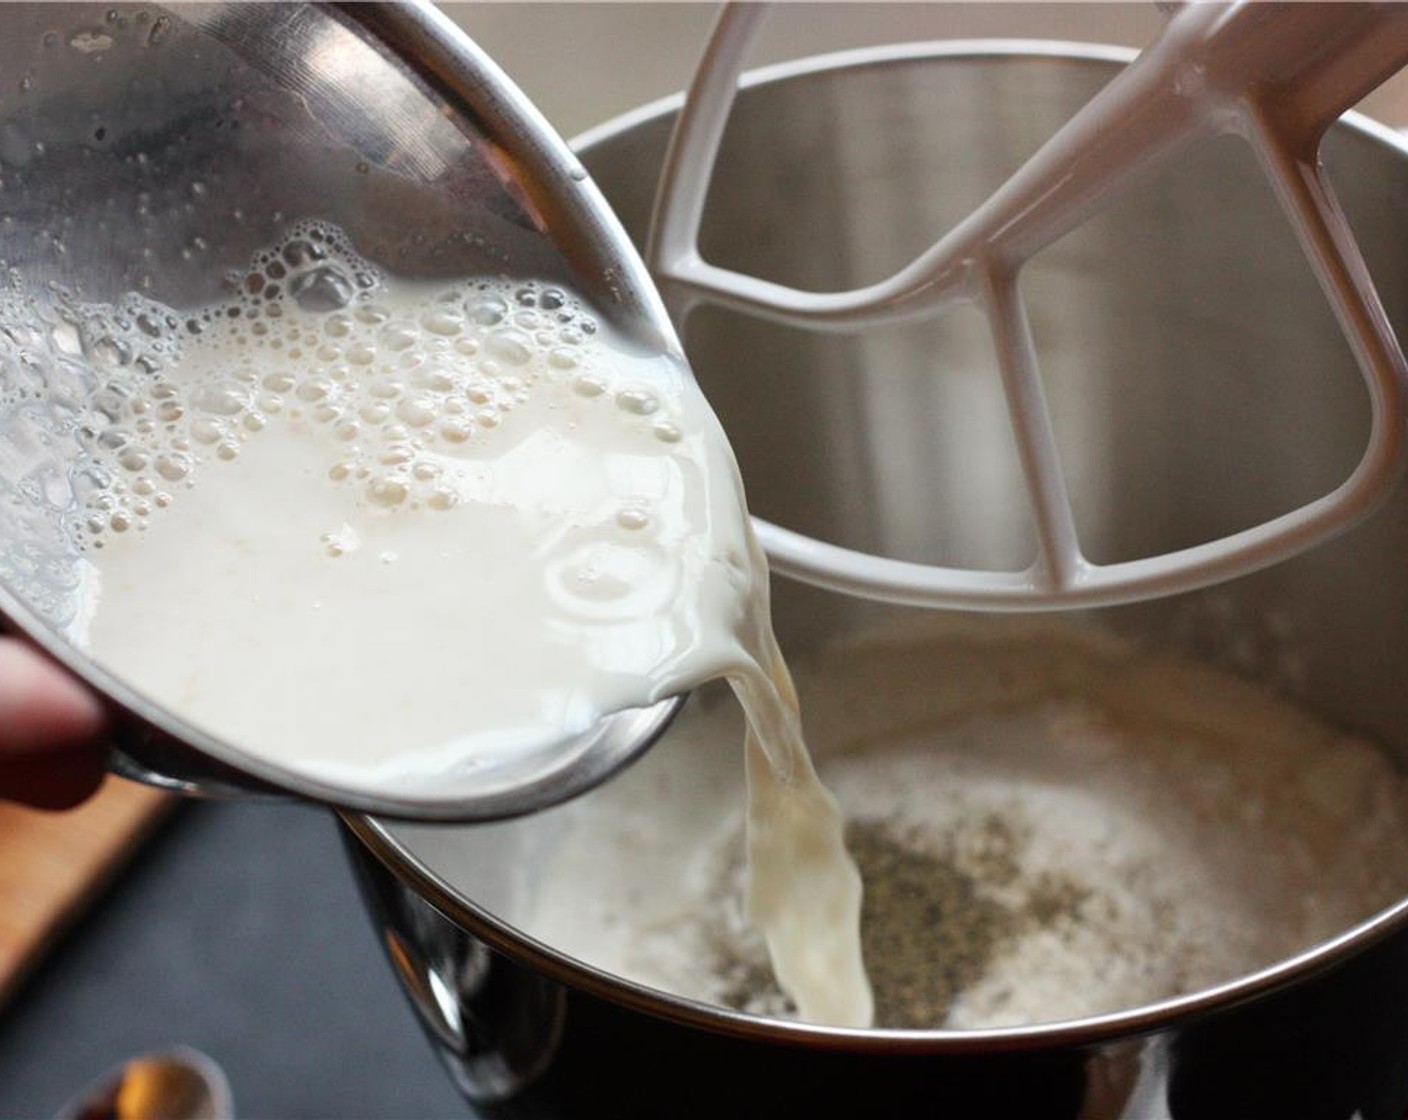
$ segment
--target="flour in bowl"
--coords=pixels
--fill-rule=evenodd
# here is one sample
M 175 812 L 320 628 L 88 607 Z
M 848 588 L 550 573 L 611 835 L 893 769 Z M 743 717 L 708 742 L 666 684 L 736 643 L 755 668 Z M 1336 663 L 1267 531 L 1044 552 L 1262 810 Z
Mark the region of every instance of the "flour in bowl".
M 849 843 L 865 883 L 862 943 L 874 992 L 878 1027 L 967 1029 L 1064 1020 L 1136 1007 L 1227 981 L 1285 959 L 1355 924 L 1408 893 L 1408 805 L 1402 780 L 1378 747 L 1339 732 L 1256 687 L 1189 662 L 1143 653 L 1110 639 L 1049 625 L 946 621 L 879 632 L 838 645 L 798 666 L 798 685 L 818 766 L 849 822 Z M 696 697 L 655 752 L 611 787 L 566 810 L 565 838 L 521 923 L 526 932 L 593 965 L 667 992 L 768 1015 L 794 1015 L 795 1007 L 770 979 L 766 955 L 744 916 L 741 829 L 736 776 L 720 760 L 738 732 L 734 710 L 717 695 Z

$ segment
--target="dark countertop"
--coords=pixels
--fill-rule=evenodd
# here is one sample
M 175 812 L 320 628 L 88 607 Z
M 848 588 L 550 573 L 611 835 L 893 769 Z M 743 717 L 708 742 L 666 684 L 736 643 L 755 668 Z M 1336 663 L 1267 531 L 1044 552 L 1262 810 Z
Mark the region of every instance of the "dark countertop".
M 80 923 L 70 931 L 0 1016 L 0 1119 L 51 1118 L 81 1087 L 133 1054 L 183 1043 L 205 1051 L 226 1068 L 240 1120 L 311 1118 L 472 1118 L 424 1038 L 385 961 L 357 893 L 332 815 L 296 804 L 184 804 Z

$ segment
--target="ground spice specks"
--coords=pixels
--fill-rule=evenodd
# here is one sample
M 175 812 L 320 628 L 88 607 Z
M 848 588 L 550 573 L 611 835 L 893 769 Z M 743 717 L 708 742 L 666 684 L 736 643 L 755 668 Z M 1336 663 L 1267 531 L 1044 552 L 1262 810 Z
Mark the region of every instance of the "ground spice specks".
M 1021 841 L 1007 822 L 992 815 L 965 836 L 961 848 L 952 836 L 941 841 L 906 832 L 878 819 L 854 821 L 847 830 L 847 842 L 865 883 L 862 923 L 863 952 L 876 999 L 876 1026 L 903 1029 L 941 1027 L 954 1000 L 983 976 L 1000 952 L 1022 933 L 1076 919 L 1089 892 L 1073 881 L 1044 874 L 1024 878 L 1018 857 Z M 716 971 L 728 980 L 726 1004 L 738 1009 L 789 1009 L 765 961 L 745 960 L 720 948 Z

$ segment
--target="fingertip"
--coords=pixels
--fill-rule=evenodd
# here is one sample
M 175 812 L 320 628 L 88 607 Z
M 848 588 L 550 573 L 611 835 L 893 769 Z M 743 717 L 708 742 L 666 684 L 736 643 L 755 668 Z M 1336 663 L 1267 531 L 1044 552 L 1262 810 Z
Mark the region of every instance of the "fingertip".
M 54 811 L 64 811 L 77 807 L 96 793 L 105 778 L 106 768 L 102 753 L 95 750 L 80 749 L 39 755 L 8 756 L 0 759 L 0 799 L 14 801 L 32 808 Z
M 103 732 L 106 719 L 102 706 L 95 695 L 61 668 L 38 652 L 14 639 L 0 638 L 0 754 L 16 755 L 63 750 L 94 745 Z

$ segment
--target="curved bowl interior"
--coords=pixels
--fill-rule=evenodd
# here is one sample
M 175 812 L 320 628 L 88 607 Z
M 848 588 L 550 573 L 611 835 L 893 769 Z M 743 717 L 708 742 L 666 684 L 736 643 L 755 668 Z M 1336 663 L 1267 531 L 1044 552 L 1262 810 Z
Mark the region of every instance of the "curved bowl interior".
M 1367 431 L 1367 402 L 1352 357 L 1248 149 L 1230 138 L 1198 149 L 1036 258 L 1023 282 L 1082 538 L 1097 563 L 1171 550 L 1254 524 L 1331 490 L 1356 462 Z M 754 80 L 739 98 L 709 199 L 702 250 L 710 261 L 804 287 L 829 289 L 877 280 L 914 256 L 984 197 L 1116 71 L 1107 51 L 971 49 L 934 45 L 785 67 Z M 1015 570 L 1031 562 L 1034 540 L 984 321 L 971 313 L 856 336 L 811 334 L 704 308 L 683 332 L 692 364 L 737 451 L 754 514 L 831 541 L 911 560 Z M 1237 583 L 1172 600 L 1095 612 L 1081 621 L 1260 680 L 1342 728 L 1374 737 L 1402 761 L 1408 748 L 1407 613 L 1408 503 L 1400 496 L 1363 527 L 1330 546 Z M 687 1006 L 584 969 L 514 930 L 537 868 L 551 852 L 568 817 L 555 815 L 479 830 L 361 827 L 379 854 L 460 922 L 498 946 L 618 999 L 736 1031 L 765 1030 L 822 1040 L 828 1033 Z M 1408 159 L 1388 132 L 1362 123 L 1339 126 L 1324 153 L 1392 319 L 1408 324 L 1408 269 L 1396 249 L 1408 227 Z M 1128 1030 L 1226 1004 L 1314 970 L 1404 921 L 1402 904 L 1295 959 L 1216 989 L 1094 1020 L 996 1033 L 1007 1040 L 1077 1039 Z M 663 103 L 591 133 L 580 154 L 629 230 L 641 237 L 673 108 Z M 777 581 L 773 610 L 784 649 L 792 658 L 896 611 Z M 915 1045 L 964 1047 L 991 1037 L 915 1031 Z

